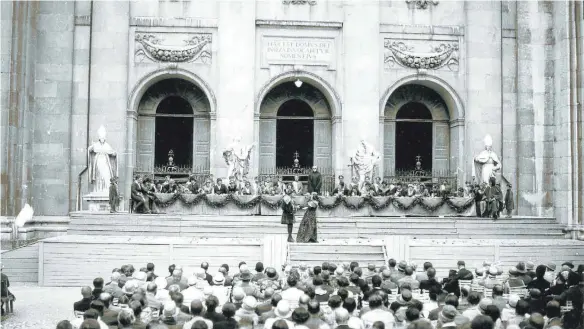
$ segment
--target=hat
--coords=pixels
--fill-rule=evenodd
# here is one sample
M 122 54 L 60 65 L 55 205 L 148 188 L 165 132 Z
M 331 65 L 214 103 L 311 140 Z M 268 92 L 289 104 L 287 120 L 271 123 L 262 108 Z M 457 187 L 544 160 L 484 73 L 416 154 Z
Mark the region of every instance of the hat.
M 398 265 L 398 271 L 403 272 L 404 272 L 406 267 L 407 267 L 407 263 L 404 261 L 400 261 Z
M 439 315 L 439 319 L 443 324 L 446 323 L 454 321 L 455 317 L 459 314 L 458 313 L 455 307 L 451 305 L 445 305 L 442 310 L 442 311 Z
M 335 274 L 340 275 L 338 276 L 343 275 L 344 271 L 343 267 L 339 267 L 335 270 Z
M 412 292 L 406 289 L 403 289 L 402 293 L 396 297 L 396 302 L 400 304 L 405 305 L 410 302 L 412 298 Z
M 306 263 L 302 263 L 299 265 L 299 269 L 303 271 L 306 271 L 307 270 L 307 266 Z
M 485 298 L 481 300 L 479 304 L 479 310 L 483 315 L 486 310 L 487 306 L 492 305 L 493 303 L 492 299 L 488 298 Z
M 225 279 L 225 277 L 220 273 L 216 273 L 213 277 L 213 283 L 218 284 L 223 284 Z
M 572 262 L 565 262 L 561 265 L 563 266 L 567 266 L 571 269 L 575 268 L 574 267 L 574 266 Z
M 454 322 L 457 327 L 461 327 L 467 323 L 471 322 L 470 321 L 470 319 L 465 316 L 461 315 L 457 315 L 454 320 Z
M 535 266 L 534 262 L 530 261 L 529 261 L 527 262 L 526 263 L 526 269 L 529 271 L 533 271 L 535 267 Z
M 252 276 L 249 270 L 245 270 L 241 272 L 240 277 L 241 280 L 247 281 L 251 280 Z
M 368 264 L 368 270 L 371 271 L 375 271 L 376 267 L 375 268 L 375 264 Z
M 205 279 L 206 278 L 206 274 L 204 269 L 200 268 L 196 268 L 198 269 L 195 269 L 194 274 L 197 278 L 201 279 Z
M 274 312 L 275 316 L 279 318 L 287 318 L 291 317 L 292 311 L 288 302 L 284 300 L 280 300 L 282 301 L 278 302 L 277 306 Z
M 383 278 L 388 279 L 386 278 L 390 278 L 391 274 L 392 273 L 388 270 L 383 270 L 382 273 Z
M 154 282 L 157 286 L 157 289 L 160 290 L 165 289 L 167 285 L 167 282 L 165 278 L 163 277 L 157 277 L 154 281 Z
M 515 308 L 517 304 L 520 299 L 520 297 L 519 296 L 515 294 L 511 294 L 510 296 L 509 294 L 509 299 L 508 303 L 510 307 Z
M 178 314 L 176 306 L 174 302 L 167 302 L 164 306 L 163 316 L 166 317 L 173 317 Z
M 556 270 L 556 265 L 554 263 L 550 262 L 546 264 L 546 266 L 549 270 L 554 271 Z
M 245 292 L 241 287 L 237 287 L 233 289 L 232 298 L 233 296 L 234 301 L 242 301 L 246 296 Z
M 196 284 L 197 282 L 197 278 L 194 276 L 192 276 L 188 278 L 188 282 L 187 282 L 189 286 L 192 286 Z
M 133 274 L 133 277 L 137 280 L 142 281 L 146 281 L 147 277 L 147 274 L 144 272 L 138 271 Z
M 525 263 L 523 262 L 519 262 L 516 267 L 518 273 L 523 274 L 527 273 L 526 272 Z
M 252 296 L 247 296 L 243 299 L 242 308 L 249 311 L 253 311 L 255 308 L 257 303 L 256 299 Z
M 492 266 L 488 269 L 489 275 L 496 276 L 498 273 L 498 269 L 496 267 Z
M 209 296 L 212 295 L 213 291 L 213 288 L 210 286 L 206 286 L 203 288 L 203 292 L 205 296 Z
M 133 295 L 136 291 L 138 287 L 137 282 L 134 280 L 130 280 L 132 281 L 127 281 L 125 285 L 123 286 L 122 291 L 125 294 L 129 295 Z
M 514 276 L 519 274 L 519 273 L 516 267 L 511 267 L 509 270 L 509 274 L 511 275 L 515 275 Z
M 465 261 L 461 260 L 457 262 L 457 266 L 465 266 Z

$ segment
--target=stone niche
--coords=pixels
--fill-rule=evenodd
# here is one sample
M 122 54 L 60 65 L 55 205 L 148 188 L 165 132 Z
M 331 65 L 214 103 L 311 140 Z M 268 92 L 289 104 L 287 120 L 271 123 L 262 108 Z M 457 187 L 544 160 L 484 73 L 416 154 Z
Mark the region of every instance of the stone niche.
M 383 27 L 382 32 L 383 54 L 383 65 L 385 71 L 400 70 L 431 70 L 459 72 L 462 40 L 463 31 L 461 27 L 436 27 L 410 26 L 412 27 L 388 25 Z

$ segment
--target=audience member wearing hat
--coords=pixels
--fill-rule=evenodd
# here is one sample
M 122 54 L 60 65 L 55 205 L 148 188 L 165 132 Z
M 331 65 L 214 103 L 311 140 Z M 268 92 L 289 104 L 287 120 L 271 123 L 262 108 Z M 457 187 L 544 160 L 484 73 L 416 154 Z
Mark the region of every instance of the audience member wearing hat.
M 225 279 L 222 273 L 217 272 L 213 277 L 213 286 L 211 286 L 212 292 L 213 295 L 216 296 L 219 302 L 218 306 L 221 307 L 227 303 L 228 301 L 228 287 L 224 287 L 224 281 Z
M 458 312 L 454 306 L 449 305 L 445 305 L 439 315 L 438 321 L 439 325 L 439 327 L 444 328 L 456 328 L 456 324 L 454 322 L 455 319 L 458 314 Z
M 392 282 L 393 282 L 397 285 L 399 285 L 399 280 L 405 277 L 405 270 L 407 266 L 407 263 L 404 261 L 400 261 L 397 267 L 397 271 L 396 271 L 392 273 L 390 278 Z
M 266 277 L 266 275 L 264 272 L 264 266 L 262 262 L 257 262 L 255 268 L 256 274 L 254 274 L 251 281 L 254 282 L 258 282 Z
M 264 328 L 271 329 L 274 323 L 279 320 L 284 320 L 288 326 L 288 328 L 294 328 L 294 323 L 290 319 L 293 311 L 292 310 L 289 303 L 285 300 L 281 300 L 277 305 L 274 311 L 274 317 L 266 320 Z
M 526 265 L 525 262 L 519 262 L 516 266 L 517 271 L 518 273 L 517 277 L 523 281 L 525 285 L 529 284 L 532 280 L 531 276 L 528 274 L 527 273 Z
M 188 283 L 189 287 L 181 292 L 183 294 L 184 302 L 186 305 L 190 305 L 191 301 L 195 299 L 197 299 L 203 301 L 204 297 L 203 290 L 197 287 L 197 283 L 200 281 L 194 276 L 192 276 L 188 278 Z M 204 282 L 207 283 L 206 279 Z
M 256 299 L 252 296 L 246 296 L 243 300 L 242 307 L 236 311 L 234 318 L 239 322 L 245 320 L 252 322 L 254 326 L 257 326 L 259 322 L 259 317 L 255 311 L 257 304 Z

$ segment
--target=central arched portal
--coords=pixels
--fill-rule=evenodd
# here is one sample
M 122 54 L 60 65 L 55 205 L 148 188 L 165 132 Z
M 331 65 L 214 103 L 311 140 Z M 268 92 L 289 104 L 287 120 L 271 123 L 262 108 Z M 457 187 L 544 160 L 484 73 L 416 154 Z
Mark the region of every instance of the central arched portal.
M 322 173 L 333 172 L 332 165 L 332 133 L 331 108 L 326 98 L 320 90 L 305 81 L 299 87 L 295 82 L 289 81 L 280 84 L 271 89 L 262 100 L 260 108 L 259 146 L 259 174 L 266 174 L 273 173 L 278 169 L 292 168 L 297 157 L 300 167 L 307 168 L 316 165 Z
M 395 143 L 396 147 L 395 156 L 395 167 L 397 171 L 405 171 L 415 169 L 415 165 L 419 161 L 423 170 L 432 171 L 432 149 L 433 135 L 432 137 L 433 125 L 432 116 L 429 110 L 424 104 L 417 102 L 410 102 L 402 106 L 398 111 L 395 121 Z

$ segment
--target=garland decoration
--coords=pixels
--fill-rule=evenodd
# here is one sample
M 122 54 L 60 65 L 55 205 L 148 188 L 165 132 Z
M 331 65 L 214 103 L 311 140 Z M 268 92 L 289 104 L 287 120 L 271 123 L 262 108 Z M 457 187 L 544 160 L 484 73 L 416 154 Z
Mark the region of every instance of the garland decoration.
M 391 196 L 383 197 L 373 197 L 369 196 L 361 197 L 357 197 L 338 195 L 339 196 L 328 197 L 318 196 L 317 200 L 320 208 L 326 210 L 331 210 L 343 204 L 346 208 L 354 210 L 360 209 L 368 205 L 375 210 L 382 210 L 392 205 L 399 210 L 406 211 L 410 210 L 418 206 L 431 213 L 445 205 L 459 213 L 464 212 L 474 204 L 474 198 L 465 199 L 464 203 L 456 202 L 454 198 L 445 197 L 441 198 L 407 197 L 395 197 Z M 194 206 L 203 201 L 209 206 L 213 208 L 221 208 L 231 203 L 242 209 L 249 209 L 261 204 L 273 209 L 277 209 L 281 207 L 282 201 L 282 197 L 278 196 L 265 196 L 261 195 L 251 196 L 245 196 L 228 194 L 223 195 L 189 194 L 173 193 L 175 194 L 156 193 L 154 200 L 157 205 L 163 207 L 167 207 L 179 201 L 186 205 Z M 294 197 L 296 204 L 303 204 L 308 200 L 303 196 Z

